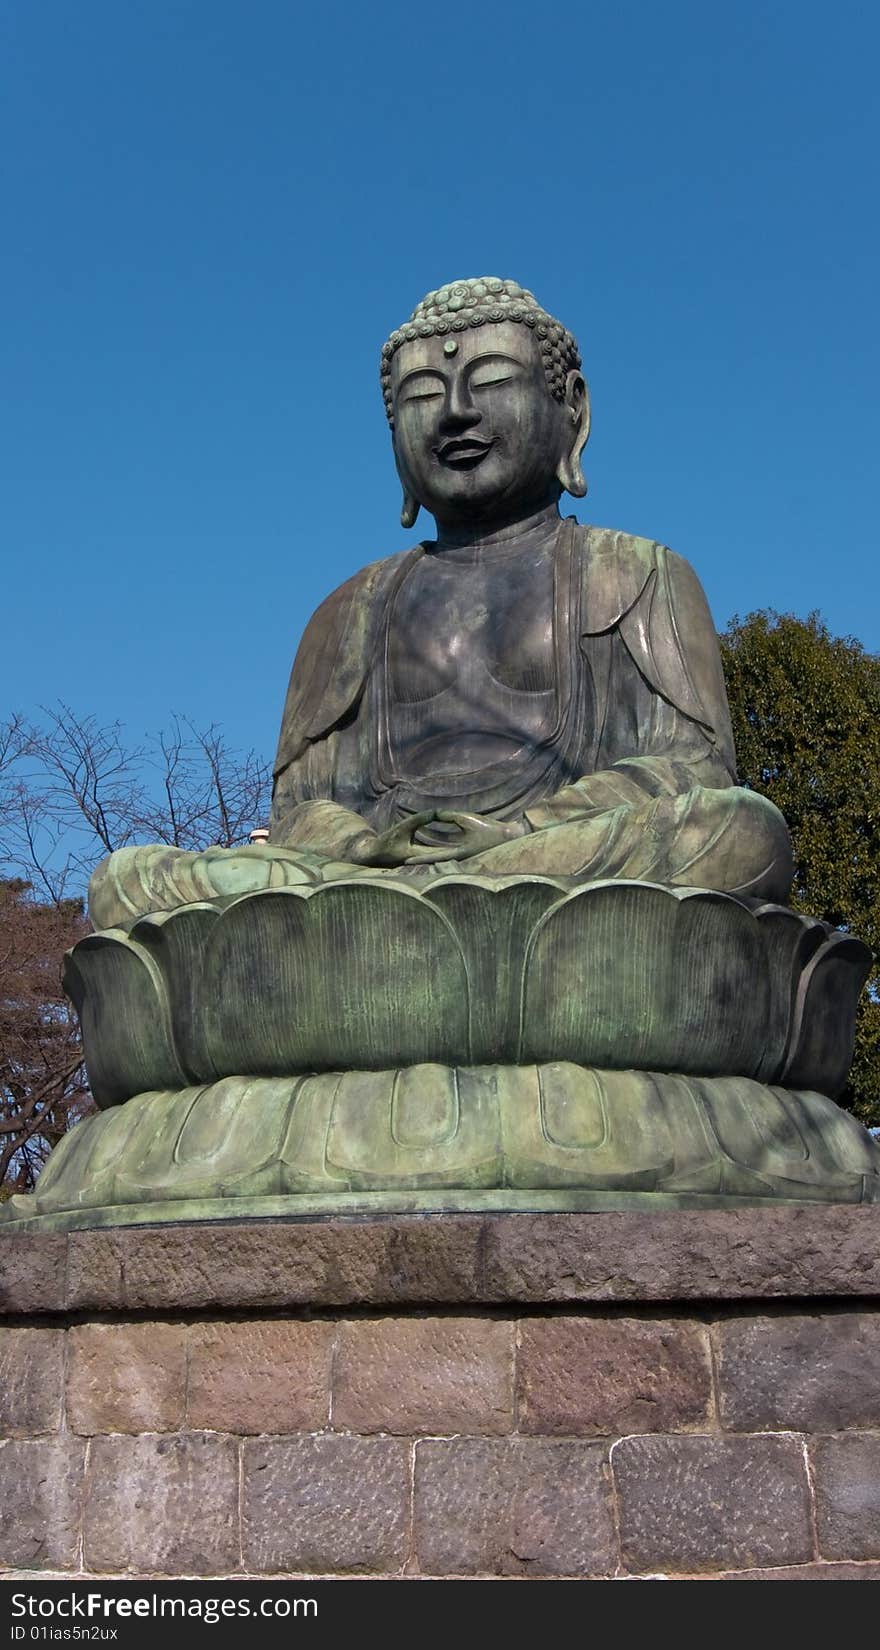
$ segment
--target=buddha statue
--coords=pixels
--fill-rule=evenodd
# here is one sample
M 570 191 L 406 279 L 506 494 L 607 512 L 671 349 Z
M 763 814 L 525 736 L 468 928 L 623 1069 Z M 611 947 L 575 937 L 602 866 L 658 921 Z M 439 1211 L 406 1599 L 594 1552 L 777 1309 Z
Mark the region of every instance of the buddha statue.
M 714 1207 L 765 1201 L 880 1202 L 880 1147 L 836 1102 L 852 1058 L 856 1004 L 871 954 L 855 937 L 785 908 L 793 861 L 786 824 L 769 801 L 739 786 L 717 638 L 699 582 L 687 563 L 660 544 L 561 517 L 560 497 L 586 493 L 580 458 L 591 427 L 588 394 L 574 337 L 514 281 L 462 280 L 430 293 L 383 347 L 381 377 L 408 528 L 423 508 L 436 522 L 435 537 L 362 569 L 326 599 L 308 624 L 294 663 L 280 731 L 267 840 L 198 853 L 136 845 L 113 853 L 92 877 L 89 909 L 95 928 L 66 958 L 65 985 L 78 1010 L 96 1115 L 79 1123 L 54 1151 L 34 1193 L 0 1206 L 0 1220 L 34 1231 L 127 1223 L 397 1211 Z
M 549 874 L 576 884 L 610 878 L 637 879 L 782 901 L 791 882 L 792 858 L 785 821 L 769 801 L 739 787 L 717 640 L 703 592 L 689 564 L 657 543 L 561 518 L 559 498 L 587 492 L 579 459 L 590 430 L 590 404 L 575 338 L 514 281 L 464 280 L 430 293 L 383 347 L 381 377 L 407 527 L 423 509 L 435 518 L 436 538 L 367 566 L 327 598 L 309 623 L 295 660 L 281 727 L 268 841 L 239 849 L 187 853 L 164 847 L 125 847 L 98 869 L 90 887 L 90 913 L 97 927 L 126 926 L 145 913 L 303 880 L 365 874 L 422 881 L 453 869 L 464 875 Z

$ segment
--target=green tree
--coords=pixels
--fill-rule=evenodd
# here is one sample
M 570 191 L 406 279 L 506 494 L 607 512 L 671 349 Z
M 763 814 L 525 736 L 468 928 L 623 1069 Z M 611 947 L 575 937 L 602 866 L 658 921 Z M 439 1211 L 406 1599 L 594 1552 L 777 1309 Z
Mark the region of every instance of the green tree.
M 789 822 L 797 866 L 791 901 L 795 908 L 855 934 L 874 949 L 875 968 L 860 1004 L 853 1067 L 841 1103 L 869 1125 L 880 1125 L 880 974 L 875 957 L 880 944 L 880 660 L 851 637 L 833 637 L 817 612 L 803 619 L 769 610 L 734 618 L 720 638 L 741 781 L 773 801 Z

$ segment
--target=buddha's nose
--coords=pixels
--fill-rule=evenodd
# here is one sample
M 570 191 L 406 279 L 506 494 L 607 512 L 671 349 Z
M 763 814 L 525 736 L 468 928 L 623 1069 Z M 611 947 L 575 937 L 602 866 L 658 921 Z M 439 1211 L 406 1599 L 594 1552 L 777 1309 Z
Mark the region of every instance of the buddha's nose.
M 472 426 L 480 420 L 481 414 L 473 400 L 465 378 L 453 378 L 449 385 L 441 421 L 441 429 L 447 433 Z

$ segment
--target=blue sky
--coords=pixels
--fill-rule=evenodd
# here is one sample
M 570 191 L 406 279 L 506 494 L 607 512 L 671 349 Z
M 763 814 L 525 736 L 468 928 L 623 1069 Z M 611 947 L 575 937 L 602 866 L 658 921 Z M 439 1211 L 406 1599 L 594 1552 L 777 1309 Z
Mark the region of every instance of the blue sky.
M 441 7 L 391 4 L 306 6 L 294 0 L 1 1 L 0 146 L 4 159 L 2 476 L 7 707 L 28 710 L 59 697 L 141 735 L 180 710 L 271 756 L 294 645 L 319 599 L 358 567 L 413 540 L 398 527 L 399 494 L 376 375 L 380 344 L 427 290 L 462 274 L 508 274 L 530 287 L 579 337 L 594 402 L 594 433 L 584 462 L 591 488 L 579 518 L 665 540 L 697 566 L 718 623 L 756 607 L 822 612 L 833 629 L 880 650 L 877 551 L 878 222 L 876 88 L 880 17 L 877 7 L 745 0 Z

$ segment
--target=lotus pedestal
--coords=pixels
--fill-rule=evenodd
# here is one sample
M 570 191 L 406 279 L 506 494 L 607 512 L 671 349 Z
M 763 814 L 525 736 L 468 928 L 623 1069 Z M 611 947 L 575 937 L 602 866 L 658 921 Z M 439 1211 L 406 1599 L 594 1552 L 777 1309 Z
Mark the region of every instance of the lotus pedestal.
M 66 984 L 81 1017 L 89 1075 L 101 1113 L 76 1126 L 53 1153 L 34 1194 L 9 1200 L 4 1218 L 47 1229 L 146 1222 L 348 1212 L 723 1206 L 771 1201 L 880 1202 L 880 1151 L 863 1127 L 834 1104 L 850 1064 L 856 1003 L 871 957 L 861 942 L 788 910 L 709 891 L 616 881 L 573 888 L 548 878 L 477 879 L 454 876 L 413 887 L 382 879 L 267 890 L 224 902 L 195 904 L 83 939 L 68 956 Z

